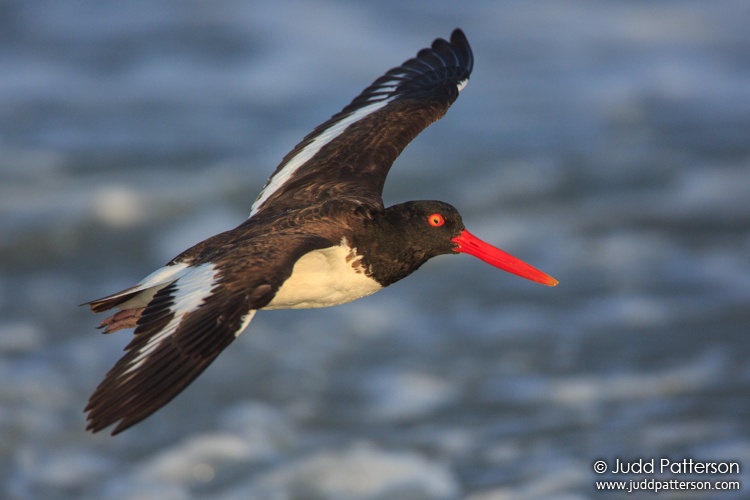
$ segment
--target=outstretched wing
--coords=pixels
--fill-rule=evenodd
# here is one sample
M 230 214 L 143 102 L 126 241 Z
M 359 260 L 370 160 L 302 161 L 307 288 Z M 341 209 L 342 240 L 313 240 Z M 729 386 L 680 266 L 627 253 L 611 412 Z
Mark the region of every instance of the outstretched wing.
M 246 248 L 238 255 L 228 252 L 217 262 L 208 261 L 195 265 L 176 264 L 183 269 L 175 280 L 158 289 L 143 310 L 136 313 L 134 337 L 126 348 L 127 352 L 107 374 L 90 398 L 86 408 L 88 424 L 86 429 L 97 432 L 119 421 L 112 434 L 116 434 L 139 422 L 172 400 L 209 366 L 220 353 L 246 328 L 256 311 L 268 303 L 291 273 L 292 265 L 301 255 L 324 244 L 321 240 L 294 235 L 279 241 L 275 248 Z M 108 303 L 129 307 L 136 300 L 128 298 L 123 304 L 114 304 L 121 294 L 116 294 Z M 109 300 L 109 298 L 91 302 L 92 308 Z
M 468 81 L 473 65 L 473 55 L 467 39 L 461 30 L 455 29 L 449 42 L 443 39 L 436 39 L 430 48 L 422 49 L 415 57 L 392 69 L 376 80 L 340 112 L 316 128 L 283 159 L 253 205 L 251 215 L 270 211 L 279 212 L 345 195 L 369 201 L 378 206 L 382 205 L 381 195 L 386 176 L 393 162 L 410 141 L 429 125 L 443 116 Z

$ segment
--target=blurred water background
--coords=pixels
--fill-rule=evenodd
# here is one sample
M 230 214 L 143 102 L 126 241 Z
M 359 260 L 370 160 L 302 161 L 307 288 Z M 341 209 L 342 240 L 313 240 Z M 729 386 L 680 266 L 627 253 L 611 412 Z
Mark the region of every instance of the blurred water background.
M 0 492 L 3 498 L 223 499 L 398 498 L 454 499 L 583 498 L 595 497 L 593 461 L 663 457 L 740 461 L 743 474 L 722 477 L 750 484 L 750 148 L 750 3 L 743 1 L 435 1 L 327 2 L 6 0 L 0 3 Z M 472 81 L 445 118 L 422 134 L 397 161 L 385 189 L 387 205 L 411 199 L 441 199 L 459 207 L 469 230 L 559 278 L 560 286 L 550 289 L 501 273 L 468 256 L 436 258 L 411 277 L 372 297 L 330 310 L 259 313 L 247 331 L 188 390 L 157 414 L 118 437 L 85 433 L 82 409 L 90 393 L 119 356 L 131 332 L 103 336 L 93 328 L 102 320 L 77 304 L 130 286 L 191 244 L 240 223 L 279 159 L 311 129 L 339 110 L 376 77 L 459 25 L 465 30 L 476 56 Z M 688 498 L 741 498 L 742 493 L 703 493 Z

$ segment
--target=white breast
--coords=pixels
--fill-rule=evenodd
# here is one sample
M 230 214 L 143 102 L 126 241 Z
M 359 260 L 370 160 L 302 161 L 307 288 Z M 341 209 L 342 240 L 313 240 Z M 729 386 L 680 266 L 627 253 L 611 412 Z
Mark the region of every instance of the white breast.
M 297 261 L 293 269 L 292 275 L 286 280 L 273 299 L 264 309 L 287 309 L 327 307 L 346 303 L 371 294 L 383 288 L 378 282 L 366 275 L 360 263 L 361 257 L 356 255 L 356 250 L 349 247 L 345 239 L 341 245 L 307 253 Z

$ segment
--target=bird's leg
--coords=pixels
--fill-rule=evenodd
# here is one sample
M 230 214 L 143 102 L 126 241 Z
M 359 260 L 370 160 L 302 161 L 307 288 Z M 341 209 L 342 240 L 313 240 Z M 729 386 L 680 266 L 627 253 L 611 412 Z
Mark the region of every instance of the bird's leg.
M 137 322 L 145 308 L 144 306 L 139 308 L 127 309 L 119 311 L 112 316 L 102 321 L 98 327 L 100 329 L 104 329 L 103 333 L 107 334 L 115 332 L 121 329 L 135 327 Z

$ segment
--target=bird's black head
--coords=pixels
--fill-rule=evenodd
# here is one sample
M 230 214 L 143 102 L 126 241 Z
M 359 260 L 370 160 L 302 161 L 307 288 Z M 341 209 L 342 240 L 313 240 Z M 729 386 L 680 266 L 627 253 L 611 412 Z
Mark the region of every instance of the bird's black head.
M 409 275 L 433 256 L 455 252 L 456 244 L 451 240 L 464 230 L 463 222 L 457 210 L 450 205 L 437 201 L 411 201 L 390 207 L 374 214 L 358 241 L 353 242 L 359 254 L 363 256 L 363 262 L 370 270 L 374 278 L 385 287 Z
M 400 241 L 407 251 L 415 252 L 424 258 L 420 264 L 429 259 L 438 255 L 453 253 L 458 245 L 451 240 L 459 235 L 465 230 L 460 214 L 454 207 L 441 201 L 411 201 L 386 208 L 384 212 L 383 222 L 390 230 L 385 231 L 393 238 Z
M 442 254 L 467 253 L 476 257 L 491 265 L 528 279 L 552 286 L 557 284 L 556 280 L 509 254 L 479 239 L 467 231 L 457 210 L 449 204 L 438 201 L 412 201 L 389 207 L 375 216 L 368 230 L 364 232 L 362 240 L 353 242 L 363 251 L 363 263 L 368 266 L 374 278 L 386 286 L 410 274 L 431 258 Z

